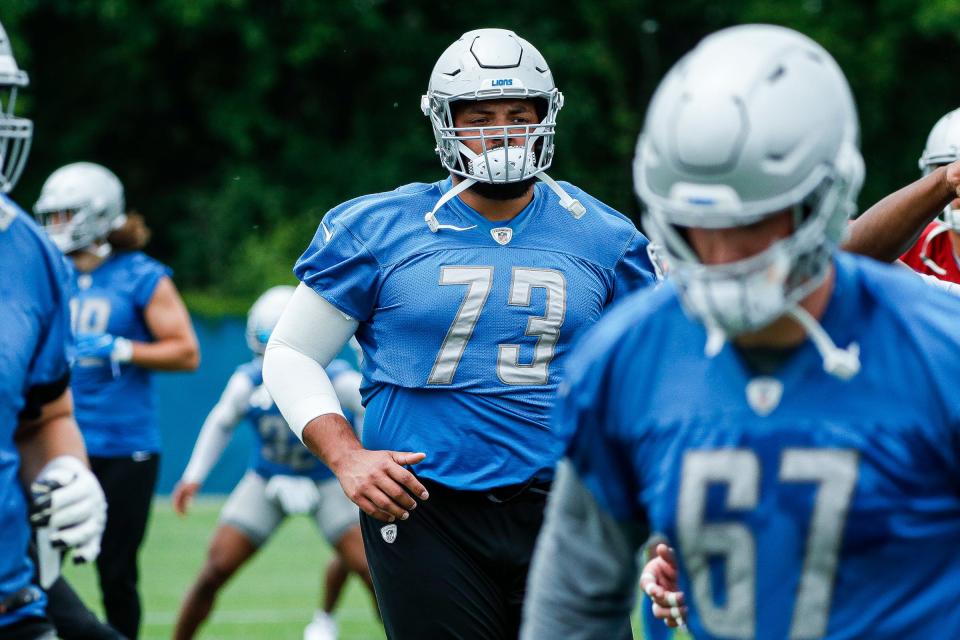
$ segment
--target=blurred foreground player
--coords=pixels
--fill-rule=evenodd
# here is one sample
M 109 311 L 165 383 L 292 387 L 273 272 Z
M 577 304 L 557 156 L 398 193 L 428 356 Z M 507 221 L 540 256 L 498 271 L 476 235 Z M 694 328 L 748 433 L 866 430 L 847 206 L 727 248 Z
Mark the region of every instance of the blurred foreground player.
M 954 544 L 960 531 L 960 496 L 956 493 L 960 408 L 952 394 L 960 301 L 901 271 L 836 250 L 862 179 L 855 108 L 846 80 L 828 53 L 804 36 L 780 27 L 746 25 L 711 35 L 674 67 L 654 95 L 634 165 L 638 192 L 649 209 L 650 231 L 670 259 L 670 279 L 658 291 L 629 299 L 586 336 L 570 368 L 554 424 L 571 440 L 534 561 L 523 638 L 607 638 L 623 636 L 622 619 L 632 606 L 636 579 L 635 551 L 651 529 L 675 542 L 680 587 L 686 592 L 687 621 L 695 638 L 953 637 L 960 634 L 960 611 L 954 606 L 960 567 Z
M 89 471 L 83 441 L 73 417 L 67 349 L 71 340 L 68 299 L 69 274 L 62 257 L 28 216 L 5 195 L 12 189 L 24 166 L 32 134 L 32 123 L 14 115 L 17 90 L 27 85 L 27 75 L 17 67 L 5 32 L 0 25 L 0 183 L 0 392 L 0 637 L 13 640 L 53 639 L 57 636 L 45 613 L 46 595 L 33 583 L 36 568 L 27 555 L 31 532 L 24 486 L 29 486 L 32 499 L 30 521 L 42 532 L 38 541 L 44 565 L 39 576 L 44 583 L 58 571 L 59 559 L 51 547 L 72 548 L 75 561 L 93 561 L 97 555 L 106 516 L 104 495 L 94 475 Z

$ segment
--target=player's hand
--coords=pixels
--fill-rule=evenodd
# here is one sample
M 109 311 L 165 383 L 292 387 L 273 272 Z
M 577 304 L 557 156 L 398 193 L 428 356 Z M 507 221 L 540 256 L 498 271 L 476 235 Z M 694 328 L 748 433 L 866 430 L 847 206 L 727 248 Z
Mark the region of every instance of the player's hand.
M 417 503 L 413 496 L 425 501 L 429 496 L 427 490 L 405 466 L 420 463 L 427 455 L 423 453 L 418 453 L 378 450 L 355 449 L 344 455 L 333 469 L 347 497 L 363 511 L 372 517 L 388 522 L 407 519 Z
M 76 342 L 76 356 L 81 359 L 101 359 L 119 363 L 129 362 L 132 358 L 132 344 L 129 339 L 105 333 L 95 334 L 78 335 Z
M 307 514 L 313 511 L 319 503 L 320 495 L 315 482 L 309 477 L 282 475 L 275 475 L 268 480 L 265 487 L 265 493 L 268 498 L 276 501 L 287 515 Z
M 31 508 L 30 523 L 37 527 L 48 527 L 51 531 L 50 540 L 56 547 L 72 549 L 75 562 L 91 562 L 99 555 L 101 539 L 106 521 L 107 504 L 99 483 L 91 471 L 77 457 L 62 455 L 48 462 L 31 485 Z
M 947 165 L 945 169 L 945 178 L 948 189 L 953 193 L 955 198 L 960 198 L 960 159 Z
M 198 492 L 200 488 L 200 483 L 180 481 L 176 486 L 171 497 L 173 508 L 176 513 L 181 516 L 185 516 L 195 496 Z
M 653 558 L 649 560 L 643 569 L 640 581 L 641 589 L 652 599 L 652 610 L 655 617 L 663 621 L 667 626 L 672 628 L 684 626 L 687 613 L 683 594 L 679 589 L 676 562 L 673 550 L 665 544 L 661 543 L 656 545 Z

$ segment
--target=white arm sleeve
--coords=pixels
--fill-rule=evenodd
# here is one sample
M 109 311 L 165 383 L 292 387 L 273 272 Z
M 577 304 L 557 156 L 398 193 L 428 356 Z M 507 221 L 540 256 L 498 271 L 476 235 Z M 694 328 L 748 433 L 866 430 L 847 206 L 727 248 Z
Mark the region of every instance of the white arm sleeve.
M 347 343 L 358 327 L 358 322 L 344 314 L 302 282 L 295 291 L 272 334 L 265 351 L 263 375 L 266 386 L 288 424 L 301 440 L 303 430 L 310 421 L 319 416 L 332 413 L 343 415 L 337 394 L 324 369 Z
M 249 377 L 241 373 L 235 373 L 228 382 L 219 400 L 208 415 L 202 426 L 189 462 L 181 478 L 181 482 L 194 482 L 202 484 L 217 461 L 228 443 L 235 427 L 244 414 L 254 387 Z

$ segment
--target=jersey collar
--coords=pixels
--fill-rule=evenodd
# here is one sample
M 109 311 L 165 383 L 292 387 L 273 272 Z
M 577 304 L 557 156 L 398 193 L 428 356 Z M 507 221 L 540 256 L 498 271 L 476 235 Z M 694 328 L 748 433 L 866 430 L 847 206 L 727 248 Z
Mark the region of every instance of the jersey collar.
M 467 225 L 476 226 L 471 232 L 478 232 L 493 242 L 492 231 L 499 228 L 510 228 L 515 239 L 530 223 L 540 211 L 546 198 L 542 190 L 543 188 L 540 183 L 535 183 L 533 197 L 528 205 L 509 221 L 491 221 L 468 205 L 459 197 L 454 198 L 446 204 L 446 208 L 451 211 Z M 441 193 L 446 193 L 452 186 L 452 178 L 448 178 L 438 183 Z

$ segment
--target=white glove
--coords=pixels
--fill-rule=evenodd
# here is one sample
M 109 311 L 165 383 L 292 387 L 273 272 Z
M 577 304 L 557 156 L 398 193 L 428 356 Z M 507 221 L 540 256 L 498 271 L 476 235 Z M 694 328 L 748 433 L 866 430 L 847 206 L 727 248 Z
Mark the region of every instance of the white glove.
M 32 502 L 30 521 L 35 527 L 46 527 L 51 531 L 50 541 L 56 546 L 73 550 L 74 562 L 91 562 L 99 555 L 101 538 L 105 527 L 107 506 L 104 494 L 95 476 L 78 458 L 64 454 L 48 462 L 31 485 Z
M 316 483 L 308 477 L 283 475 L 275 475 L 267 482 L 265 490 L 267 498 L 278 502 L 284 512 L 289 515 L 303 514 L 312 512 L 317 506 L 320 498 Z

